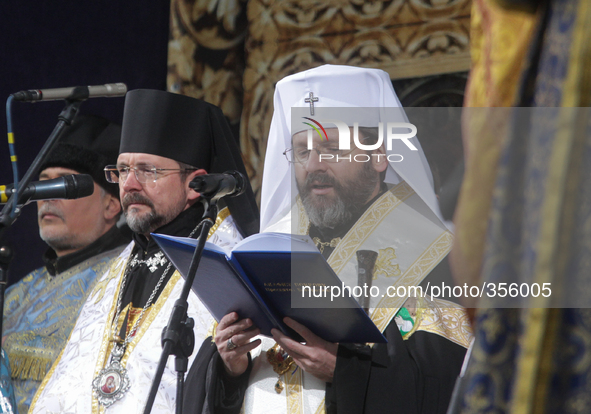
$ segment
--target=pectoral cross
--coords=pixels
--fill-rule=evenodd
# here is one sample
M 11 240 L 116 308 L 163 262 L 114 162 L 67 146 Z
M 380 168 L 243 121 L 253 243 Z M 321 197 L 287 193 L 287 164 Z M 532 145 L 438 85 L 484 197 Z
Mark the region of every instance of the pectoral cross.
M 314 102 L 320 101 L 319 100 L 319 98 L 313 96 L 313 92 L 309 92 L 309 97 L 307 98 L 305 98 L 305 102 L 310 104 L 310 114 L 313 115 L 314 115 Z

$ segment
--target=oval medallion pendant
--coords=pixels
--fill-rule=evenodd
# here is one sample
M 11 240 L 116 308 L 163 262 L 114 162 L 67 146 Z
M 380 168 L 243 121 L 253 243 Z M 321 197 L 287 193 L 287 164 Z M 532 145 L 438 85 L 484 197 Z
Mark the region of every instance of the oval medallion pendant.
M 130 387 L 130 382 L 127 374 L 127 370 L 121 365 L 120 360 L 124 354 L 125 348 L 117 344 L 113 350 L 110 364 L 101 370 L 92 382 L 93 392 L 95 397 L 101 405 L 108 407 L 123 397 Z

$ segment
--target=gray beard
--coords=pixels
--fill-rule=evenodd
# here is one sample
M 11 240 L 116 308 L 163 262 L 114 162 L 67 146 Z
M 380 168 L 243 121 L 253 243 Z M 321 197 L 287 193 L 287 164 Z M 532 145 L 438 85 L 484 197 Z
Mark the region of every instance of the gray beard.
M 77 250 L 81 249 L 91 243 L 82 243 L 80 242 L 76 243 L 72 240 L 70 236 L 50 237 L 45 237 L 40 233 L 42 240 L 54 250 L 58 252 L 62 251 Z
M 308 174 L 306 181 L 302 187 L 298 182 L 298 190 L 308 217 L 310 221 L 314 226 L 322 228 L 333 228 L 348 221 L 363 210 L 371 195 L 379 179 L 379 173 L 373 169 L 370 162 L 366 163 L 359 176 L 347 183 L 341 183 L 337 181 L 335 177 L 328 175 L 327 173 L 315 172 Z M 315 196 L 311 194 L 311 184 L 315 181 L 321 184 L 328 184 L 332 185 L 335 191 L 335 196 L 333 199 L 323 196 Z
M 146 235 L 173 220 L 179 213 L 168 212 L 168 214 L 161 214 L 156 212 L 154 205 L 148 198 L 136 193 L 132 193 L 124 196 L 122 200 L 122 204 L 125 218 L 130 229 L 135 232 L 141 234 Z M 142 216 L 130 214 L 127 207 L 134 202 L 140 202 L 150 207 L 150 212 Z
M 154 209 L 147 214 L 140 217 L 136 215 L 131 215 L 127 212 L 124 213 L 127 223 L 130 229 L 134 232 L 141 234 L 148 234 L 154 230 L 166 224 L 166 219 L 164 216 L 156 214 Z
M 337 196 L 333 201 L 325 199 L 316 204 L 310 197 L 302 198 L 302 201 L 307 214 L 310 221 L 314 226 L 324 228 L 334 228 L 339 224 L 347 221 L 351 219 L 353 213 L 346 205 L 342 198 Z
M 94 236 L 90 231 L 89 228 L 86 233 L 71 234 L 72 233 L 55 236 L 46 233 L 40 225 L 39 233 L 42 240 L 50 247 L 57 252 L 82 249 L 90 244 L 100 236 L 98 235 Z M 44 203 L 39 209 L 38 214 L 39 220 L 44 213 L 51 213 L 55 215 L 65 222 L 64 215 L 62 211 L 51 203 Z

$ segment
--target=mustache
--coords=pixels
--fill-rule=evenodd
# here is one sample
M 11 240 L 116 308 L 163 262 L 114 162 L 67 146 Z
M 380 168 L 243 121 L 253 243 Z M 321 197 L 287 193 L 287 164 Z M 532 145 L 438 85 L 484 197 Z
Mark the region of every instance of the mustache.
M 45 214 L 49 214 L 54 215 L 63 220 L 65 220 L 64 217 L 63 213 L 55 204 L 48 202 L 46 202 L 42 204 L 42 205 L 38 210 L 38 219 L 41 219 Z
M 307 175 L 305 183 L 305 188 L 310 189 L 314 185 L 320 184 L 322 185 L 326 184 L 334 186 L 338 184 L 334 176 L 330 176 L 328 173 L 320 172 L 312 172 Z
M 125 211 L 126 211 L 130 204 L 144 204 L 148 206 L 153 209 L 154 208 L 154 204 L 149 199 L 142 195 L 138 193 L 128 193 L 123 197 L 122 202 L 122 206 Z

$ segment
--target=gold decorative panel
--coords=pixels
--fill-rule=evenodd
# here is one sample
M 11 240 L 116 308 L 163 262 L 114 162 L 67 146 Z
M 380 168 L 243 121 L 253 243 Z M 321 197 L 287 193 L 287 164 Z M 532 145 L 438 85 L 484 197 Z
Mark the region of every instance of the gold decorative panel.
M 384 0 L 380 1 L 346 0 L 285 0 L 281 1 L 261 0 L 171 0 L 171 36 L 169 47 L 168 90 L 200 98 L 220 106 L 232 123 L 240 122 L 240 143 L 246 166 L 255 192 L 259 195 L 268 132 L 273 111 L 273 95 L 275 83 L 287 75 L 328 63 L 380 68 L 388 72 L 392 79 L 413 78 L 468 70 L 470 63 L 468 45 L 471 0 Z
M 220 107 L 231 123 L 238 123 L 241 115 L 243 94 L 242 87 L 242 78 L 244 70 L 244 41 L 247 31 L 244 1 L 236 0 L 171 0 L 170 38 L 169 42 L 167 87 L 169 91 L 179 93 L 201 99 Z
M 246 44 L 247 59 L 244 75 L 244 104 L 241 122 L 241 146 L 254 189 L 260 189 L 267 136 L 273 112 L 273 95 L 275 83 L 287 75 L 328 63 L 378 68 L 387 71 L 392 79 L 416 77 L 468 70 L 470 64 L 469 49 L 469 24 L 471 0 L 389 0 L 369 2 L 361 0 L 287 1 L 250 0 L 247 5 L 248 33 Z

